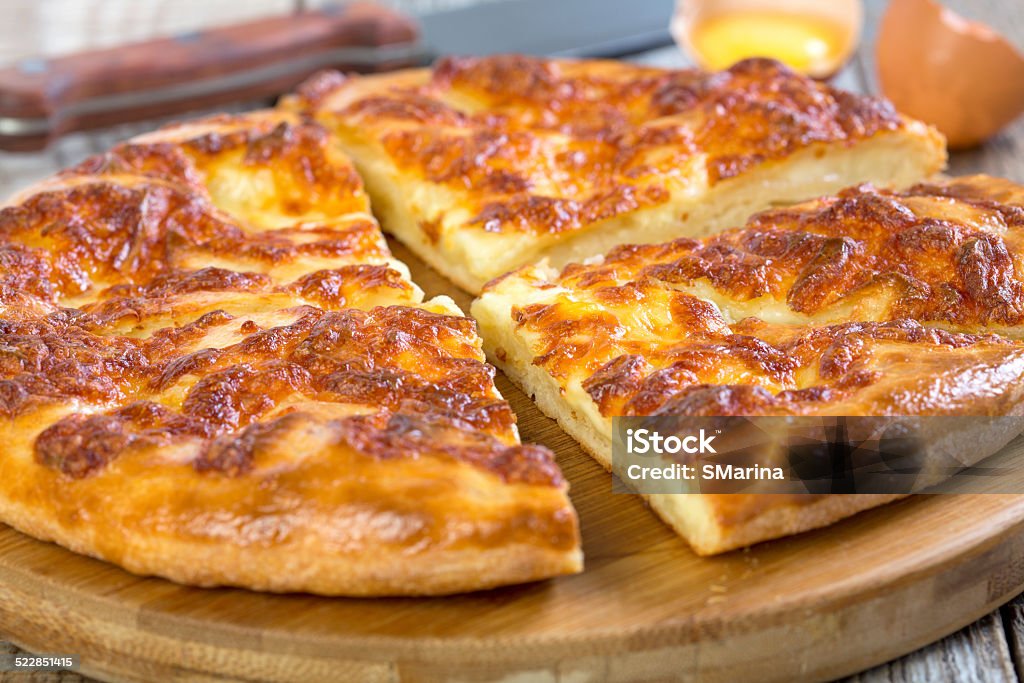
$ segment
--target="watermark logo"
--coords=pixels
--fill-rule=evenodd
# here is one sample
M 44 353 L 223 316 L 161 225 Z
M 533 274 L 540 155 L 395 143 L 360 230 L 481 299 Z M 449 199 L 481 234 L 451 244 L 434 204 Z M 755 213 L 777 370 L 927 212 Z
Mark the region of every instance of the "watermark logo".
M 817 416 L 700 417 L 696 416 L 613 417 L 613 491 L 627 493 L 805 494 L 1024 493 L 1024 418 L 1013 416 L 908 416 L 853 417 Z
M 627 448 L 630 453 L 638 455 L 657 454 L 712 454 L 716 453 L 712 444 L 720 430 L 713 435 L 709 435 L 706 430 L 700 429 L 698 434 L 682 436 L 674 434 L 664 436 L 656 431 L 642 428 L 638 429 L 628 428 L 626 432 L 627 442 Z

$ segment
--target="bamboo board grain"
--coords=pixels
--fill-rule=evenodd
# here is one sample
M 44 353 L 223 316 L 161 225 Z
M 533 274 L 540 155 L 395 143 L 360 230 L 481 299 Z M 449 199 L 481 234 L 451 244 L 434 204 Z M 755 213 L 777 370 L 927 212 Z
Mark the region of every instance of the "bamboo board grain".
M 869 511 L 832 527 L 715 558 L 698 558 L 634 496 L 612 494 L 610 477 L 500 374 L 497 383 L 516 409 L 524 440 L 544 443 L 557 452 L 580 514 L 587 566 L 584 574 L 529 585 L 448 598 L 353 600 L 186 588 L 158 579 L 133 576 L 114 567 L 29 538 L 0 525 L 0 635 L 31 651 L 81 654 L 86 674 L 109 680 L 357 681 L 361 682 L 486 681 L 821 680 L 859 671 L 916 649 L 974 621 L 1024 588 L 1024 495 L 921 496 Z M 448 293 L 465 308 L 470 301 L 398 245 L 392 245 L 428 294 Z

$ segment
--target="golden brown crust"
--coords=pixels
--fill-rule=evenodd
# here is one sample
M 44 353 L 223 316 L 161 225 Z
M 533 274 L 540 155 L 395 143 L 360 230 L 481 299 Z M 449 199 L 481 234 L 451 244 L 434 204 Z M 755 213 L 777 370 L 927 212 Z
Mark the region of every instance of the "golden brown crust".
M 685 291 L 712 290 L 722 299 L 724 312 L 730 313 L 728 299 L 774 307 L 794 322 L 805 319 L 840 320 L 849 317 L 878 320 L 909 318 L 968 331 L 1015 327 L 1024 322 L 1024 281 L 1018 274 L 1024 243 L 1024 192 L 1006 181 L 977 175 L 942 184 L 918 185 L 900 193 L 864 186 L 848 189 L 838 195 L 756 215 L 741 229 L 730 230 L 702 241 L 684 239 L 661 245 L 630 245 L 615 250 L 598 266 L 572 266 L 563 275 L 563 281 L 585 286 L 605 280 L 651 278 Z
M 392 259 L 372 216 L 358 176 L 321 127 L 286 114 L 258 113 L 183 124 L 124 144 L 20 195 L 0 212 L 0 434 L 7 445 L 0 461 L 0 519 L 25 531 L 142 572 L 200 585 L 230 584 L 270 590 L 360 595 L 446 593 L 536 579 L 580 569 L 577 521 L 552 454 L 544 448 L 520 444 L 512 411 L 496 390 L 473 323 L 444 298 L 425 303 L 402 264 Z
M 860 187 L 798 206 L 755 215 L 746 226 L 699 241 L 683 239 L 661 245 L 621 246 L 603 258 L 555 271 L 542 265 L 524 268 L 489 284 L 473 307 L 494 358 L 608 466 L 612 415 L 981 415 L 1020 415 L 1024 409 L 1024 343 L 1020 342 L 1022 189 L 1003 180 L 975 177 L 892 192 Z M 715 552 L 824 524 L 871 503 L 828 504 L 815 497 L 701 496 L 699 504 L 655 496 L 651 503 L 702 552 Z M 998 448 L 1011 435 L 993 435 L 992 448 Z M 892 283 L 913 284 L 894 291 Z
M 651 308 L 669 305 L 669 316 L 658 324 L 656 337 L 647 330 L 631 326 L 612 308 L 576 316 L 568 298 L 554 303 L 511 308 L 514 329 L 532 340 L 535 364 L 557 378 L 583 377 L 581 385 L 603 415 L 687 415 L 702 416 L 783 414 L 893 415 L 912 414 L 1006 414 L 1020 397 L 1004 388 L 994 392 L 984 384 L 1024 370 L 1024 347 L 995 336 L 962 335 L 925 327 L 907 318 L 885 323 L 849 323 L 810 327 L 768 324 L 752 317 L 728 326 L 713 312 L 697 323 L 691 315 L 680 318 L 672 314 L 677 307 L 696 308 L 704 302 L 684 293 L 672 292 L 666 297 L 644 295 L 632 297 L 628 305 L 655 316 Z M 974 386 L 958 386 L 958 382 L 973 377 Z M 596 290 L 593 298 L 600 299 L 605 290 Z M 569 296 L 579 298 L 579 289 Z
M 459 246 L 463 241 L 500 241 L 502 249 L 522 250 L 519 266 L 536 254 L 512 241 L 551 247 L 596 226 L 658 207 L 665 208 L 663 219 L 680 221 L 679 235 L 697 230 L 683 226 L 693 196 L 803 151 L 851 148 L 866 140 L 890 135 L 929 139 L 926 128 L 901 118 L 887 102 L 842 92 L 794 73 L 775 61 L 760 59 L 743 61 L 725 72 L 672 71 L 611 62 L 547 60 L 517 55 L 501 56 L 441 59 L 430 71 L 404 72 L 393 76 L 346 79 L 325 74 L 314 79 L 289 101 L 292 108 L 313 112 L 331 128 L 363 167 L 386 167 L 380 178 L 364 173 L 372 192 L 387 194 L 375 185 L 399 180 L 408 188 L 403 199 L 414 226 L 384 226 L 422 250 L 439 252 L 450 258 L 472 258 L 473 249 Z M 942 164 L 941 145 L 928 140 L 925 164 L 932 173 Z M 896 181 L 880 164 L 879 180 Z M 502 273 L 490 271 L 484 280 Z
M 347 102 L 345 81 L 337 80 L 331 93 L 305 97 L 304 106 L 330 110 L 347 125 L 361 125 L 381 134 L 381 141 L 400 169 L 416 171 L 432 182 L 497 195 L 524 195 L 515 209 L 527 209 L 525 216 L 505 203 L 483 199 L 472 222 L 494 231 L 557 232 L 650 202 L 666 201 L 668 192 L 658 184 L 645 185 L 698 151 L 708 155 L 707 163 L 713 183 L 739 174 L 754 164 L 786 156 L 795 149 L 823 141 L 854 141 L 903 126 L 902 119 L 885 100 L 853 96 L 799 75 L 768 59 L 746 60 L 724 72 L 674 71 L 599 62 L 559 62 L 516 55 L 448 58 L 439 61 L 424 84 L 377 90 Z M 549 161 L 551 175 L 564 175 L 590 192 L 556 200 L 534 191 L 543 140 L 536 132 L 558 133 L 572 142 Z M 656 161 L 648 153 L 666 148 L 673 152 Z M 332 100 L 346 101 L 343 107 L 332 110 Z M 473 105 L 461 109 L 457 103 L 470 99 Z M 675 125 L 657 120 L 680 117 Z

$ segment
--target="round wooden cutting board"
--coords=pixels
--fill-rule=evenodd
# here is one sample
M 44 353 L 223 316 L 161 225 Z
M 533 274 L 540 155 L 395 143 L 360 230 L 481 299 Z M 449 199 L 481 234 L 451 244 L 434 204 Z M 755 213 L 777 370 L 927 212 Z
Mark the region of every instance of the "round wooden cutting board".
M 229 589 L 203 590 L 137 576 L 0 527 L 0 635 L 34 652 L 80 654 L 84 673 L 108 680 L 381 681 L 508 681 L 821 680 L 851 673 L 898 656 L 961 628 L 1024 589 L 1024 495 L 920 496 L 872 510 L 825 529 L 713 558 L 698 558 L 634 496 L 612 494 L 610 476 L 501 375 L 498 385 L 517 411 L 524 440 L 544 443 L 557 452 L 581 518 L 587 569 L 578 576 L 468 595 L 428 599 L 332 599 L 303 595 L 269 595 Z M 395 253 L 412 266 L 414 277 L 430 294 L 453 290 L 398 246 Z M 469 297 L 453 297 L 465 307 Z

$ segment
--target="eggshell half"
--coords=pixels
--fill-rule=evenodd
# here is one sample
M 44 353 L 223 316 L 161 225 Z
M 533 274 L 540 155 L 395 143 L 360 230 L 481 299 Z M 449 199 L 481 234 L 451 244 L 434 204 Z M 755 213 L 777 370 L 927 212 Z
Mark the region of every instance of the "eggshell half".
M 1024 110 L 1024 57 L 1007 40 L 985 25 L 967 20 L 931 0 L 892 0 L 879 28 L 876 57 L 882 92 L 901 112 L 934 125 L 945 135 L 951 148 L 960 149 L 976 146 L 1008 124 Z

